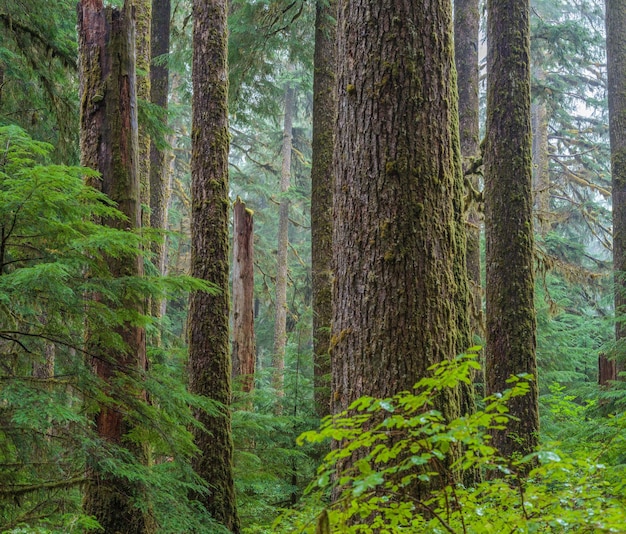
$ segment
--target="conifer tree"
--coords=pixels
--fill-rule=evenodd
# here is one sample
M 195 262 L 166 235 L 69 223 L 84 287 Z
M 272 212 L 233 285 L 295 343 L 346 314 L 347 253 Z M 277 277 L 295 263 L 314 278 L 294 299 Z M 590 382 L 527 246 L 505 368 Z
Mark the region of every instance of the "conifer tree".
M 528 1 L 508 0 L 489 0 L 488 5 L 488 59 L 487 132 L 485 151 L 485 221 L 486 243 L 486 326 L 487 330 L 486 367 L 487 395 L 501 392 L 509 387 L 507 381 L 511 375 L 524 374 L 537 375 L 536 351 L 536 323 L 534 303 L 534 249 L 532 215 L 532 164 L 530 118 L 530 31 L 529 24 L 530 6 Z M 494 444 L 506 457 L 516 453 L 525 455 L 533 450 L 538 442 L 539 420 L 537 397 L 537 383 L 535 379 L 528 395 L 511 400 L 510 411 L 517 418 L 508 424 L 507 430 L 494 433 Z
M 311 204 L 311 230 L 313 333 L 314 353 L 314 396 L 318 415 L 322 417 L 330 413 L 330 362 L 329 347 L 332 316 L 332 195 L 333 188 L 332 169 L 332 159 L 334 140 L 334 122 L 336 114 L 335 81 L 335 72 L 336 0 L 318 0 L 316 5 L 315 34 L 313 117 L 311 176 L 312 187 Z
M 121 10 L 103 6 L 102 2 L 85 0 L 78 5 L 79 18 L 81 103 L 81 163 L 101 173 L 101 181 L 93 180 L 93 184 L 117 203 L 127 221 L 112 220 L 104 222 L 117 228 L 136 229 L 141 227 L 140 192 L 137 171 L 137 114 L 134 53 L 134 28 L 131 11 L 125 7 Z M 90 466 L 90 481 L 85 490 L 84 509 L 87 514 L 95 516 L 105 531 L 137 534 L 151 531 L 151 521 L 137 510 L 137 500 L 141 495 L 141 484 L 107 473 L 98 464 Z M 97 337 L 103 334 L 95 330 L 87 332 L 89 350 L 93 357 L 94 372 L 98 378 L 112 386 L 124 373 L 137 380 L 144 375 L 146 368 L 146 349 L 144 328 L 126 321 L 117 331 L 122 343 L 117 349 L 104 349 Z M 122 410 L 110 405 L 101 405 L 96 418 L 96 426 L 99 436 L 107 442 L 138 452 L 137 445 L 127 440 L 131 427 Z M 109 267 L 113 277 L 140 276 L 143 272 L 143 259 L 136 255 L 109 258 Z M 131 382 L 117 390 L 115 394 L 134 396 L 145 399 L 145 394 Z M 130 308 L 139 306 L 131 297 L 123 303 Z M 95 294 L 97 301 L 107 297 Z
M 407 3 L 399 0 L 357 0 L 339 3 L 337 51 L 338 79 L 337 83 L 338 115 L 334 159 L 335 174 L 333 251 L 335 260 L 332 337 L 331 341 L 333 411 L 341 411 L 362 395 L 387 396 L 412 387 L 433 363 L 454 357 L 469 339 L 467 284 L 465 265 L 465 236 L 461 205 L 462 176 L 458 136 L 456 84 L 452 36 L 452 10 L 448 1 Z M 461 412 L 459 397 L 456 391 L 441 399 L 438 408 L 449 418 Z
M 624 369 L 623 343 L 626 336 L 626 257 L 626 132 L 624 128 L 624 119 L 626 115 L 626 50 L 624 46 L 626 35 L 626 6 L 621 2 L 614 0 L 606 0 L 606 26 L 608 89 L 612 187 L 613 217 L 613 260 L 616 322 L 615 331 L 617 346 L 618 370 Z
M 221 404 L 221 409 L 217 415 L 198 410 L 197 417 L 205 429 L 196 429 L 196 443 L 202 453 L 194 461 L 194 470 L 208 482 L 208 494 L 198 496 L 212 517 L 232 532 L 239 533 L 239 521 L 236 508 L 233 477 L 233 447 L 229 406 L 231 399 L 231 364 L 229 334 L 229 219 L 228 160 L 229 144 L 228 121 L 227 14 L 227 0 L 194 0 L 193 5 L 194 26 L 193 33 L 193 62 L 192 141 L 191 272 L 194 277 L 209 281 L 221 289 L 217 296 L 195 291 L 190 298 L 188 321 L 189 353 L 189 387 L 192 392 L 209 398 Z

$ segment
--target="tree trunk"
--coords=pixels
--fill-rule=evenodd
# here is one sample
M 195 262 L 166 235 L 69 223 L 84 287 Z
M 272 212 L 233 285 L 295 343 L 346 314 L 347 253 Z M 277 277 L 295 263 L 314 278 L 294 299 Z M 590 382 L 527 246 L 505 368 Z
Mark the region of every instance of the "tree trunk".
M 311 172 L 312 190 L 311 207 L 312 289 L 314 360 L 314 396 L 317 413 L 320 418 L 330 414 L 330 361 L 329 348 L 332 317 L 332 194 L 333 186 L 332 165 L 334 138 L 334 123 L 336 115 L 335 74 L 336 0 L 326 1 L 318 0 L 316 8 L 314 70 L 314 85 L 312 151 L 312 165 Z
M 81 135 L 81 164 L 100 171 L 101 179 L 91 183 L 117 203 L 118 209 L 126 215 L 127 221 L 111 220 L 103 222 L 117 228 L 133 230 L 140 227 L 140 203 L 137 170 L 137 128 L 134 52 L 134 24 L 127 9 L 104 8 L 100 0 L 84 0 L 78 4 L 80 69 Z M 106 532 L 139 533 L 149 532 L 148 520 L 135 507 L 134 500 L 141 497 L 141 485 L 123 478 L 99 471 L 96 463 L 90 467 L 90 483 L 85 487 L 84 508 L 86 514 L 95 516 Z M 142 328 L 127 324 L 117 331 L 126 346 L 125 350 L 101 352 L 97 341 L 90 341 L 89 349 L 96 353 L 93 359 L 94 370 L 98 378 L 111 385 L 111 391 L 115 392 L 114 378 L 120 368 L 134 378 L 141 380 L 146 368 L 145 332 Z M 123 410 L 102 406 L 96 417 L 96 431 L 103 440 L 136 451 L 136 446 L 126 441 L 125 437 L 131 427 L 124 417 Z M 140 276 L 143 272 L 142 259 L 137 256 L 107 259 L 110 272 L 113 277 Z M 126 386 L 124 394 L 142 397 L 144 393 Z M 132 301 L 122 304 L 128 309 L 138 305 Z M 95 330 L 87 334 L 93 339 L 98 338 Z
M 161 59 L 150 66 L 150 96 L 152 104 L 159 106 L 165 111 L 168 107 L 169 73 L 168 65 L 161 60 L 169 53 L 170 31 L 170 0 L 153 0 L 152 9 L 151 57 Z M 151 143 L 150 148 L 150 228 L 165 230 L 167 225 L 167 207 L 169 199 L 170 179 L 169 151 L 163 148 L 159 148 L 156 143 Z M 160 274 L 165 274 L 166 247 L 164 241 L 158 241 L 153 244 L 152 252 L 155 256 L 154 264 Z M 153 315 L 158 317 L 162 315 L 162 303 L 154 301 L 152 309 Z M 167 120 L 164 116 L 163 128 L 166 127 Z
M 607 71 L 608 75 L 608 91 L 612 186 L 613 222 L 613 261 L 615 293 L 615 308 L 616 320 L 615 324 L 617 371 L 625 369 L 624 342 L 626 335 L 626 325 L 624 321 L 626 311 L 626 133 L 624 126 L 626 119 L 626 5 L 618 0 L 606 0 Z
M 282 153 L 282 163 L 280 185 L 280 204 L 277 252 L 277 265 L 275 289 L 275 321 L 274 332 L 273 373 L 272 382 L 278 398 L 276 407 L 277 413 L 281 411 L 280 400 L 284 395 L 284 377 L 285 355 L 287 336 L 286 330 L 287 312 L 287 279 L 288 271 L 287 267 L 288 247 L 289 201 L 287 196 L 290 184 L 292 145 L 292 125 L 295 102 L 295 94 L 293 89 L 288 83 L 285 89 L 284 100 L 285 109 L 284 114 Z
M 252 211 L 247 209 L 241 199 L 237 198 L 234 207 L 234 247 L 233 254 L 234 258 L 233 267 L 233 349 L 232 353 L 233 367 L 233 377 L 242 376 L 242 388 L 244 392 L 251 392 L 254 386 L 254 376 L 256 364 L 256 353 L 254 327 L 254 246 L 253 215 Z
M 488 0 L 488 75 L 487 134 L 485 152 L 485 198 L 487 341 L 486 356 L 487 395 L 508 389 L 507 379 L 512 375 L 527 373 L 536 377 L 528 394 L 512 400 L 509 406 L 511 415 L 518 418 L 510 422 L 506 430 L 494 432 L 493 444 L 506 458 L 517 452 L 523 456 L 532 451 L 537 445 L 539 426 L 537 397 L 536 324 L 534 301 L 533 215 L 530 110 L 530 59 L 529 2 L 517 0 Z
M 551 227 L 550 220 L 550 188 L 549 165 L 548 142 L 548 123 L 547 110 L 545 102 L 538 100 L 531 105 L 532 152 L 534 202 L 536 217 L 538 222 L 540 235 L 544 236 L 549 232 Z
M 478 57 L 480 14 L 478 0 L 456 0 L 454 7 L 454 25 L 455 59 L 458 77 L 460 146 L 465 168 L 469 167 L 473 160 L 480 157 L 479 138 L 479 72 Z M 480 241 L 481 222 L 477 204 L 471 200 L 467 206 L 467 251 L 466 258 L 471 297 L 470 324 L 473 337 L 483 338 L 484 334 L 484 319 L 482 311 L 482 299 L 483 293 L 481 280 Z M 479 190 L 479 176 L 468 176 L 472 189 Z
M 227 14 L 226 0 L 195 0 L 193 4 L 193 65 L 192 142 L 191 275 L 217 285 L 220 291 L 216 296 L 203 292 L 195 292 L 191 294 L 188 321 L 189 345 L 189 387 L 191 392 L 208 397 L 224 406 L 216 415 L 200 411 L 195 415 L 206 431 L 195 429 L 195 442 L 202 453 L 193 460 L 194 469 L 209 485 L 207 494 L 198 497 L 214 519 L 236 534 L 240 531 L 236 508 L 233 478 L 233 447 L 229 406 L 231 395 L 231 365 L 229 345 L 229 238 L 228 159 L 229 143 L 228 120 Z
M 152 0 L 130 0 L 136 23 L 136 35 L 135 39 L 136 57 L 136 63 L 137 97 L 138 101 L 149 102 L 151 93 L 150 84 L 151 42 L 151 18 Z M 138 123 L 138 172 L 140 187 L 141 206 L 150 206 L 150 138 L 145 121 L 140 116 Z M 150 227 L 150 212 L 142 207 L 142 226 Z
M 453 54 L 451 5 L 446 1 L 409 3 L 399 0 L 356 0 L 340 4 L 337 29 L 338 113 L 334 159 L 335 172 L 333 249 L 335 258 L 332 336 L 331 340 L 333 411 L 338 412 L 362 395 L 387 396 L 412 388 L 433 363 L 454 357 L 469 338 L 464 222 L 462 218 L 462 178 L 457 118 L 456 79 Z M 459 415 L 460 396 L 454 391 L 446 391 L 439 407 L 448 419 Z

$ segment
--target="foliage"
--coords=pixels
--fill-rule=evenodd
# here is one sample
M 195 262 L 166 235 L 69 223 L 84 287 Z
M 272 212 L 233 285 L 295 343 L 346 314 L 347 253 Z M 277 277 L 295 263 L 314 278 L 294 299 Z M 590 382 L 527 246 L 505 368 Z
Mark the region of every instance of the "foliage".
M 310 490 L 315 494 L 312 509 L 319 512 L 320 497 L 332 491 L 339 497 L 319 513 L 317 523 L 305 512 L 298 516 L 287 514 L 276 526 L 282 532 L 443 532 L 459 533 L 510 532 L 619 532 L 626 523 L 626 504 L 621 481 L 610 481 L 604 464 L 584 453 L 567 454 L 554 447 L 545 447 L 523 458 L 500 458 L 490 444 L 489 430 L 504 428 L 510 419 L 507 406 L 509 399 L 527 392 L 529 377 L 511 377 L 511 389 L 485 399 L 484 410 L 447 422 L 434 408 L 436 397 L 445 390 L 470 380 L 471 370 L 478 367 L 472 356 L 463 356 L 452 362 L 445 362 L 432 368 L 432 375 L 419 381 L 412 392 L 403 392 L 389 399 L 360 398 L 348 411 L 326 419 L 319 431 L 306 432 L 299 438 L 299 442 L 333 440 L 336 445 L 326 457 Z M 477 468 L 481 470 L 486 479 L 473 486 L 460 483 L 463 474 Z M 342 459 L 351 456 L 358 458 L 352 469 L 342 470 Z M 615 433 L 624 436 L 623 420 Z M 447 468 L 443 478 L 439 474 L 443 463 Z M 331 530 L 323 530 L 321 526 L 327 520 Z
M 95 174 L 87 169 L 49 164 L 50 145 L 34 141 L 20 128 L 12 126 L 0 128 L 0 320 L 0 530 L 11 530 L 21 525 L 64 532 L 87 531 L 94 525 L 81 512 L 81 491 L 87 466 L 97 464 L 101 472 L 135 481 L 142 481 L 146 494 L 136 496 L 138 509 L 152 509 L 163 532 L 202 531 L 207 520 L 187 498 L 189 490 L 204 491 L 205 483 L 190 470 L 190 457 L 196 453 L 189 428 L 196 423 L 190 408 L 217 409 L 214 405 L 186 393 L 177 362 L 168 358 L 145 375 L 129 369 L 119 369 L 107 384 L 101 383 L 91 371 L 86 332 L 95 332 L 101 347 L 126 350 L 117 332 L 123 323 L 146 325 L 151 320 L 137 311 L 116 306 L 127 300 L 143 301 L 149 297 L 176 295 L 191 289 L 209 291 L 211 286 L 187 277 L 111 278 L 106 258 L 142 254 L 150 245 L 139 235 L 94 223 L 98 219 L 123 217 L 106 197 L 83 183 L 83 176 Z M 100 441 L 93 425 L 94 412 L 104 406 L 121 411 L 132 423 L 133 432 L 125 437 L 124 445 Z M 133 443 L 148 451 L 149 463 L 128 449 Z M 144 390 L 150 402 L 127 392 Z M 108 302 L 106 306 L 93 295 L 104 295 Z

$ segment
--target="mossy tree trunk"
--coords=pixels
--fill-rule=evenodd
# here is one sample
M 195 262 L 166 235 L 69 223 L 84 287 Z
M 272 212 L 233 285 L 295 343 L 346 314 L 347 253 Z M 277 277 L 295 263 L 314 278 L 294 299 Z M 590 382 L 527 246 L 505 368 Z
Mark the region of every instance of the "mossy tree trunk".
M 287 301 L 288 253 L 289 203 L 288 193 L 290 185 L 293 130 L 292 126 L 295 107 L 295 91 L 291 85 L 287 83 L 284 94 L 284 116 L 282 150 L 281 151 L 282 161 L 280 183 L 280 193 L 279 224 L 277 244 L 277 261 L 275 287 L 275 311 L 274 340 L 272 364 L 273 370 L 272 383 L 277 395 L 276 413 L 280 413 L 282 409 L 281 402 L 284 395 L 284 378 L 285 356 L 287 337 L 287 314 L 288 308 Z
M 332 167 L 334 136 L 334 123 L 336 115 L 335 76 L 335 46 L 337 1 L 318 0 L 316 8 L 314 65 L 312 157 L 311 177 L 312 185 L 311 212 L 312 242 L 312 287 L 314 366 L 314 396 L 317 413 L 320 418 L 330 414 L 330 359 L 329 350 L 332 315 L 332 198 L 333 184 Z
M 110 220 L 102 222 L 118 228 L 133 231 L 141 226 L 139 181 L 137 171 L 137 127 L 134 52 L 134 24 L 128 9 L 103 8 L 101 0 L 84 0 L 78 4 L 80 70 L 81 141 L 81 164 L 100 171 L 102 179 L 91 181 L 93 185 L 109 196 L 128 219 L 124 221 Z M 84 512 L 97 518 L 105 532 L 138 533 L 151 532 L 150 521 L 136 507 L 136 500 L 142 498 L 141 484 L 101 471 L 96 461 L 91 463 L 89 473 L 91 481 L 85 488 Z M 98 378 L 109 384 L 109 395 L 121 394 L 146 399 L 140 385 L 146 366 L 145 329 L 129 324 L 120 327 L 118 333 L 125 345 L 125 349 L 101 351 L 97 328 L 92 328 L 88 333 L 88 348 L 94 353 L 93 366 Z M 123 402 L 120 407 L 101 406 L 96 416 L 96 431 L 105 442 L 126 448 L 140 455 L 136 445 L 126 441 L 126 435 L 131 429 L 129 422 L 124 418 Z M 140 276 L 143 272 L 142 259 L 136 255 L 108 259 L 109 269 L 113 277 Z M 120 368 L 135 381 L 136 386 L 120 386 L 115 383 Z M 125 309 L 138 305 L 134 302 L 124 302 Z
M 454 24 L 455 60 L 458 77 L 460 142 L 464 168 L 468 168 L 477 158 L 481 157 L 479 145 L 479 62 L 478 58 L 480 15 L 478 0 L 456 0 L 454 4 Z M 467 269 L 471 292 L 470 326 L 473 337 L 484 337 L 484 319 L 482 309 L 482 296 L 480 248 L 481 220 L 478 207 L 470 195 L 466 195 L 469 200 L 466 207 L 467 229 L 467 251 L 466 255 Z M 480 187 L 479 175 L 468 176 L 470 187 L 477 191 Z
M 525 0 L 488 0 L 488 63 L 487 137 L 485 151 L 486 308 L 487 343 L 486 350 L 486 371 L 487 395 L 502 391 L 509 387 L 506 381 L 511 375 L 525 373 L 537 376 L 536 353 L 536 319 L 534 305 L 534 265 L 532 172 L 530 112 L 530 53 L 529 2 Z M 511 400 L 510 413 L 517 418 L 509 423 L 507 430 L 494 433 L 493 443 L 507 458 L 515 453 L 524 455 L 532 451 L 538 443 L 539 420 L 537 398 L 537 383 L 535 379 L 527 395 Z
M 220 288 L 220 293 L 212 295 L 205 292 L 193 292 L 190 298 L 188 321 L 189 355 L 189 388 L 193 393 L 205 396 L 221 404 L 223 409 L 214 415 L 201 410 L 195 415 L 206 431 L 195 429 L 195 442 L 202 453 L 193 460 L 194 470 L 208 482 L 208 493 L 199 497 L 213 518 L 232 532 L 238 533 L 240 529 L 235 500 L 233 476 L 233 447 L 229 406 L 231 398 L 231 367 L 229 333 L 229 236 L 228 160 L 229 144 L 228 119 L 227 10 L 226 0 L 193 0 L 193 59 L 192 144 L 191 275 L 210 282 Z
M 171 4 L 170 0 L 152 0 L 151 48 L 151 56 L 153 60 L 158 59 L 150 66 L 150 101 L 164 110 L 168 109 L 169 70 L 167 62 L 162 59 L 169 53 Z M 150 202 L 150 227 L 157 229 L 165 229 L 167 224 L 167 209 L 170 187 L 170 175 L 169 154 L 167 150 L 153 142 L 150 146 Z M 166 266 L 166 251 L 165 242 L 159 241 L 154 244 L 152 250 L 155 255 L 154 263 L 159 273 L 165 274 Z M 152 314 L 159 317 L 163 312 L 162 303 L 153 302 Z M 167 124 L 167 120 L 164 116 L 163 123 L 163 129 Z
M 256 355 L 254 325 L 254 245 L 253 214 L 251 210 L 246 209 L 244 202 L 239 197 L 234 205 L 233 230 L 234 237 L 233 258 L 233 342 L 232 358 L 233 362 L 233 377 L 242 377 L 242 388 L 244 392 L 251 392 L 254 386 L 254 375 L 256 363 Z
M 136 26 L 135 35 L 136 70 L 138 106 L 142 106 L 139 101 L 150 102 L 151 26 L 151 20 L 152 0 L 129 0 L 134 12 Z M 138 171 L 141 194 L 141 204 L 146 207 L 150 205 L 150 148 L 151 142 L 146 123 L 140 115 L 138 123 Z M 142 208 L 142 224 L 145 228 L 150 226 L 150 219 L 149 210 Z
M 609 117 L 612 183 L 613 233 L 613 252 L 615 307 L 616 320 L 615 331 L 617 346 L 617 372 L 624 370 L 626 359 L 624 346 L 626 335 L 626 127 L 626 5 L 618 0 L 606 0 L 606 25 Z
M 334 159 L 335 172 L 333 249 L 334 265 L 333 320 L 331 344 L 333 411 L 338 413 L 362 395 L 387 396 L 412 387 L 433 363 L 454 357 L 469 338 L 467 279 L 465 263 L 465 236 L 462 209 L 462 176 L 458 130 L 458 112 L 452 36 L 452 9 L 448 1 L 355 0 L 339 4 L 337 29 L 338 113 Z M 449 391 L 438 406 L 448 418 L 460 415 L 459 392 Z

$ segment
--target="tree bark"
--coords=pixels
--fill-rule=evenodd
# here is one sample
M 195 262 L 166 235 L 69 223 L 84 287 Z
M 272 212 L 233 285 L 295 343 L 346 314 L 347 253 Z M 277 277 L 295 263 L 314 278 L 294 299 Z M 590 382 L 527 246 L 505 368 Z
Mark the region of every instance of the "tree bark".
M 98 188 L 116 202 L 119 210 L 126 215 L 127 221 L 109 220 L 103 222 L 115 228 L 132 230 L 141 227 L 140 202 L 137 169 L 137 127 L 134 52 L 134 25 L 128 9 L 103 8 L 101 0 L 83 0 L 78 5 L 80 67 L 81 139 L 81 164 L 101 172 L 101 180 L 92 180 L 92 185 Z M 151 531 L 150 520 L 142 515 L 135 506 L 134 500 L 141 496 L 141 485 L 121 477 L 102 473 L 95 464 L 90 467 L 90 481 L 85 487 L 84 508 L 86 514 L 95 516 L 105 532 L 143 533 Z M 93 365 L 95 374 L 115 391 L 114 380 L 120 369 L 135 379 L 141 380 L 146 368 L 145 332 L 143 328 L 127 324 L 119 328 L 118 333 L 125 345 L 125 350 L 102 350 L 99 346 L 95 329 L 88 333 L 90 351 L 94 352 Z M 136 446 L 126 441 L 125 436 L 131 427 L 124 417 L 123 410 L 102 406 L 96 417 L 96 431 L 103 440 L 136 451 Z M 113 277 L 138 276 L 143 275 L 143 264 L 140 256 L 108 258 L 109 271 Z M 139 390 L 125 390 L 124 394 L 142 397 L 144 393 Z M 124 302 L 124 308 L 138 307 L 135 302 Z
M 295 103 L 295 93 L 293 87 L 287 83 L 284 95 L 284 123 L 283 127 L 282 160 L 280 187 L 281 197 L 280 201 L 279 224 L 277 247 L 277 265 L 275 289 L 275 323 L 274 330 L 273 373 L 272 382 L 278 398 L 276 407 L 277 413 L 281 411 L 280 400 L 284 395 L 284 378 L 285 356 L 287 337 L 286 327 L 287 321 L 287 283 L 288 267 L 287 263 L 288 253 L 289 200 L 287 196 L 290 185 L 292 146 L 292 126 Z
M 251 210 L 246 209 L 244 202 L 237 198 L 234 207 L 234 247 L 233 254 L 234 258 L 233 267 L 233 345 L 232 356 L 234 377 L 242 377 L 242 388 L 244 392 L 251 392 L 254 386 L 254 376 L 256 364 L 256 353 L 254 327 L 254 245 L 253 214 Z
M 624 127 L 626 123 L 626 6 L 618 0 L 606 0 L 606 24 L 608 91 L 612 186 L 613 222 L 613 256 L 615 307 L 616 321 L 615 325 L 617 373 L 625 368 L 624 343 L 626 336 L 626 324 L 623 320 L 626 316 L 626 131 Z
M 135 34 L 135 40 L 137 95 L 138 102 L 142 100 L 149 103 L 151 94 L 150 81 L 151 47 L 151 20 L 152 0 L 130 0 L 134 15 L 136 27 Z M 150 218 L 149 211 L 142 206 L 150 206 L 150 151 L 151 141 L 145 122 L 140 118 L 138 122 L 138 172 L 140 187 L 140 195 L 142 207 L 142 226 L 150 227 Z
M 507 458 L 517 452 L 523 456 L 535 449 L 538 442 L 539 421 L 537 400 L 536 327 L 534 300 L 533 214 L 530 109 L 530 55 L 529 2 L 517 0 L 488 0 L 488 75 L 487 134 L 485 152 L 486 305 L 487 319 L 486 375 L 488 396 L 509 388 L 507 380 L 511 375 L 526 373 L 535 377 L 528 394 L 512 400 L 509 406 L 511 415 L 518 419 L 510 421 L 506 431 L 494 432 L 493 444 Z
M 479 70 L 478 57 L 480 14 L 478 0 L 456 0 L 454 4 L 454 27 L 455 61 L 458 77 L 457 83 L 459 96 L 459 124 L 461 153 L 465 168 L 469 167 L 474 159 L 480 157 L 479 138 Z M 484 334 L 484 318 L 482 308 L 483 291 L 481 279 L 480 236 L 482 223 L 476 203 L 470 200 L 466 208 L 467 232 L 467 246 L 466 259 L 468 278 L 470 286 L 470 321 L 471 333 L 474 338 L 482 338 Z M 479 190 L 480 186 L 479 175 L 468 176 L 472 188 Z
M 331 371 L 329 350 L 332 315 L 332 200 L 333 182 L 332 167 L 334 136 L 334 123 L 336 115 L 335 78 L 335 46 L 337 1 L 333 0 L 329 2 L 318 0 L 316 10 L 314 64 L 312 158 L 311 176 L 312 186 L 311 208 L 312 288 L 314 363 L 314 397 L 317 414 L 321 418 L 330 414 L 330 375 Z
M 150 101 L 164 110 L 168 109 L 169 75 L 169 66 L 161 61 L 163 57 L 169 54 L 170 40 L 170 18 L 171 4 L 170 0 L 153 0 L 152 7 L 151 58 L 161 58 L 157 63 L 152 64 L 150 70 Z M 150 143 L 150 228 L 165 230 L 167 226 L 167 207 L 169 199 L 171 173 L 169 162 L 170 156 L 168 150 L 159 148 L 156 143 Z M 165 240 L 154 242 L 152 251 L 155 256 L 154 264 L 161 275 L 165 274 L 166 247 Z M 153 302 L 152 314 L 158 317 L 163 314 L 163 303 Z M 164 116 L 163 128 L 167 127 L 167 120 Z
M 539 228 L 539 234 L 544 236 L 551 230 L 550 215 L 550 187 L 548 141 L 548 123 L 547 110 L 545 102 L 538 100 L 531 105 L 532 150 L 534 205 Z
M 233 448 L 229 407 L 231 395 L 231 365 L 229 341 L 229 236 L 228 160 L 229 144 L 228 119 L 227 10 L 226 0 L 193 0 L 193 61 L 192 143 L 191 276 L 214 283 L 220 290 L 220 294 L 212 295 L 205 292 L 195 292 L 191 294 L 188 321 L 189 347 L 189 387 L 191 392 L 207 397 L 223 405 L 221 412 L 213 415 L 200 410 L 195 416 L 207 431 L 195 429 L 195 441 L 202 454 L 194 459 L 194 470 L 208 482 L 208 494 L 198 497 L 214 519 L 236 534 L 240 531 L 235 499 L 233 477 Z
M 434 363 L 454 357 L 469 338 L 467 279 L 465 263 L 465 235 L 462 211 L 462 175 L 458 134 L 456 80 L 453 54 L 451 5 L 446 1 L 357 0 L 340 3 L 338 18 L 337 82 L 338 114 L 334 159 L 335 170 L 333 247 L 334 257 L 333 327 L 331 340 L 333 409 L 335 413 L 348 407 L 351 402 L 363 395 L 388 396 L 412 387 Z M 458 391 L 445 391 L 438 407 L 448 419 L 460 415 L 460 401 Z

